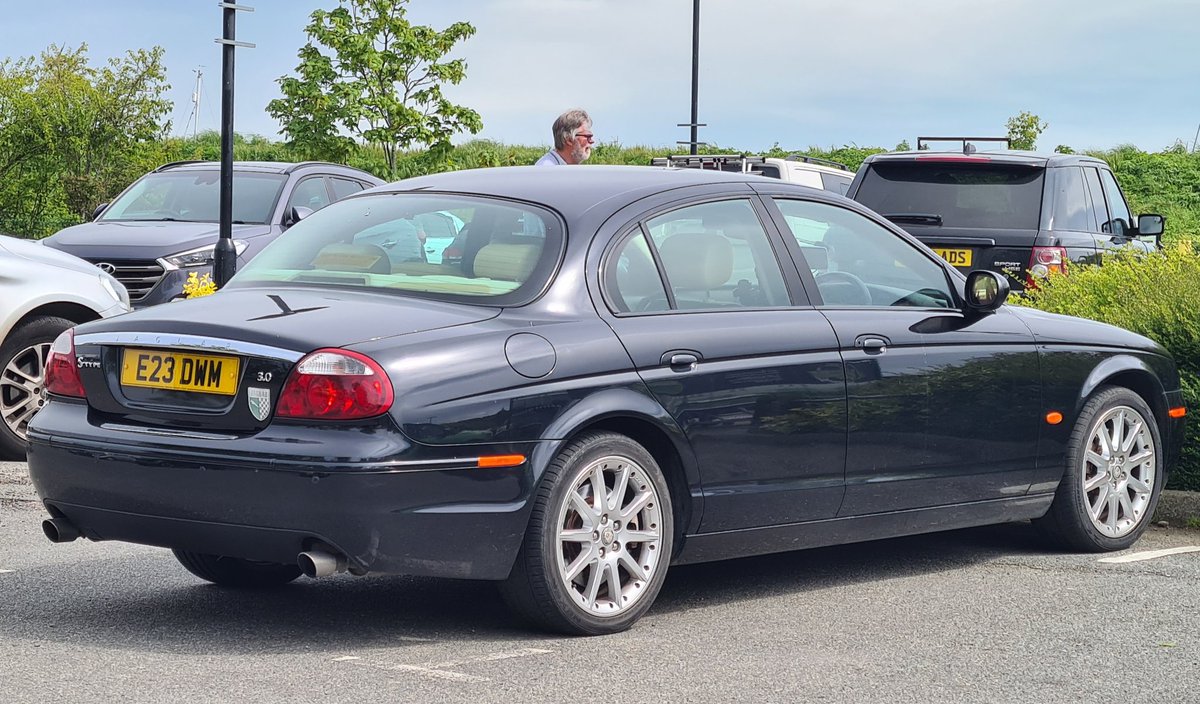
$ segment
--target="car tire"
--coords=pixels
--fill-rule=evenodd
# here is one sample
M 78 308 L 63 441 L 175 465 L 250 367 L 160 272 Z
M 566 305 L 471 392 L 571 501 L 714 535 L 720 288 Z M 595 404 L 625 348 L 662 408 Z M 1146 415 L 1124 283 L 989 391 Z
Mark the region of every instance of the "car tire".
M 202 579 L 224 587 L 247 589 L 258 589 L 279 586 L 292 582 L 302 574 L 301 569 L 296 565 L 258 562 L 239 558 L 200 553 L 175 549 L 173 553 L 178 561 L 192 574 Z
M 546 629 L 574 635 L 601 635 L 625 631 L 649 609 L 662 586 L 672 554 L 674 526 L 671 498 L 667 481 L 651 453 L 626 436 L 608 432 L 589 432 L 571 442 L 550 464 L 537 491 L 527 531 L 510 577 L 500 585 L 502 594 L 514 610 Z M 603 503 L 595 500 L 603 492 Z
M 1152 519 L 1165 479 L 1162 472 L 1163 448 L 1155 416 L 1144 400 L 1131 390 L 1121 387 L 1101 387 L 1086 402 L 1070 436 L 1065 470 L 1049 512 L 1036 523 L 1053 542 L 1062 548 L 1084 552 L 1104 552 L 1128 548 L 1140 537 Z
M 19 325 L 0 346 L 0 459 L 25 460 L 27 427 L 30 418 L 45 402 L 44 382 L 45 364 L 51 344 L 65 330 L 75 325 L 74 321 L 54 316 L 43 316 L 33 318 Z

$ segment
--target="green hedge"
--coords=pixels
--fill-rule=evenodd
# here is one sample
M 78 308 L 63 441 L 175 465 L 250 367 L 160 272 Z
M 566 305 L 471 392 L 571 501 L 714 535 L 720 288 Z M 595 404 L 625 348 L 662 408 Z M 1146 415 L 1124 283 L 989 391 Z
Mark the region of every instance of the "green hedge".
M 1123 253 L 1107 256 L 1101 266 L 1072 267 L 1066 275 L 1053 275 L 1036 290 L 1029 290 L 1016 302 L 1050 312 L 1078 316 L 1117 325 L 1154 339 L 1172 353 L 1179 368 L 1186 407 L 1192 412 L 1200 411 L 1200 256 L 1190 242 L 1180 241 L 1152 254 Z M 1173 470 L 1169 488 L 1200 491 L 1200 446 L 1193 442 L 1187 442 L 1181 460 Z

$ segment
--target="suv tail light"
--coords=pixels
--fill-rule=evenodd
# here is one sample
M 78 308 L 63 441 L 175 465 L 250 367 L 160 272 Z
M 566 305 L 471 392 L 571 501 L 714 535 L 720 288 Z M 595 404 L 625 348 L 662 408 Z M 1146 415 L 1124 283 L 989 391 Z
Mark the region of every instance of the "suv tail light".
M 1051 246 L 1036 246 L 1033 247 L 1027 275 L 1026 285 L 1036 287 L 1038 279 L 1044 279 L 1053 273 L 1066 274 L 1067 253 L 1065 247 Z
M 44 387 L 47 392 L 62 396 L 85 398 L 86 394 L 79 374 L 73 341 L 73 329 L 67 329 L 57 337 L 50 348 L 45 368 Z
M 394 399 L 393 388 L 389 379 L 380 365 L 365 355 L 341 349 L 322 349 L 310 353 L 300 360 L 288 378 L 281 392 L 276 413 L 276 417 L 287 418 L 327 420 L 349 420 L 367 418 L 384 414 L 391 406 Z

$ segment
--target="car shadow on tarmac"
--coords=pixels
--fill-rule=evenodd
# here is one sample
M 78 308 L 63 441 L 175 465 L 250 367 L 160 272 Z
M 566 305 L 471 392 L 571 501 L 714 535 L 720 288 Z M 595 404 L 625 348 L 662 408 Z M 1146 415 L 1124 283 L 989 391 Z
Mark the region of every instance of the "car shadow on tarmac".
M 159 652 L 258 654 L 400 646 L 423 642 L 545 640 L 548 635 L 529 628 L 507 609 L 493 584 L 485 582 L 382 576 L 305 579 L 271 591 L 237 591 L 197 582 L 164 551 L 139 550 L 136 554 L 43 566 L 21 572 L 21 595 L 0 593 L 13 607 L 0 630 L 5 638 L 86 642 L 95 646 Z M 786 594 L 800 594 L 866 582 L 936 573 L 1003 558 L 1049 554 L 1030 524 L 1010 524 L 672 568 L 665 585 L 649 616 Z

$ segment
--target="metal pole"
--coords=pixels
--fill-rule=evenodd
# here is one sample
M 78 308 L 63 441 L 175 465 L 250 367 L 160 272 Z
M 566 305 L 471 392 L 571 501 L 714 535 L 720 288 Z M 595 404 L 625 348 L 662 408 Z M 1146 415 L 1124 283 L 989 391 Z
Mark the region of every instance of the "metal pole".
M 219 237 L 214 250 L 213 279 L 218 288 L 223 287 L 235 273 L 237 253 L 232 237 L 234 109 L 234 60 L 236 47 L 253 48 L 253 44 L 236 41 L 236 11 L 254 11 L 250 7 L 222 2 L 220 6 L 223 13 L 223 38 L 216 41 L 222 45 L 222 93 L 219 227 Z
M 693 0 L 693 31 L 692 54 L 692 79 L 691 102 L 690 155 L 698 155 L 698 92 L 699 70 L 698 66 L 699 54 L 700 24 L 700 0 Z

